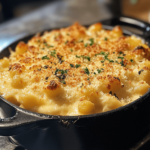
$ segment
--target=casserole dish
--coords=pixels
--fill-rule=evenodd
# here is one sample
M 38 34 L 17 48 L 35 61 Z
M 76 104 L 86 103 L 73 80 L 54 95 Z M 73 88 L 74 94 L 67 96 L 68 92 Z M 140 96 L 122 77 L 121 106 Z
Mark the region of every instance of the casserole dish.
M 61 116 L 45 115 L 31 112 L 18 107 L 12 104 L 1 97 L 0 105 L 1 107 L 1 115 L 3 119 L 0 120 L 0 135 L 8 136 L 13 135 L 17 135 L 12 138 L 15 139 L 24 146 L 28 149 L 65 149 L 63 150 L 70 149 L 119 149 L 123 149 L 126 143 L 131 143 L 143 133 L 149 125 L 149 119 L 150 109 L 149 111 L 150 99 L 149 101 L 150 92 L 147 93 L 135 101 L 125 106 L 118 108 L 114 110 L 102 113 L 80 116 Z M 111 24 L 114 25 L 113 23 L 121 25 L 129 25 L 129 22 L 131 22 L 133 27 L 137 27 L 139 29 L 144 33 L 142 38 L 147 42 L 148 34 L 150 29 L 149 24 L 144 23 L 134 19 L 123 17 L 117 18 L 110 20 Z M 9 54 L 8 47 L 1 52 L 1 58 L 4 56 L 8 56 Z M 133 33 L 124 30 L 124 34 L 128 35 L 132 35 Z M 112 29 L 112 27 L 106 25 L 102 27 L 105 29 Z M 18 41 L 10 45 L 13 50 Z M 26 41 L 33 36 L 30 36 L 20 40 Z M 43 127 L 41 129 L 32 130 L 39 127 Z M 138 27 L 137 23 L 141 23 Z M 30 130 L 34 131 L 26 132 Z

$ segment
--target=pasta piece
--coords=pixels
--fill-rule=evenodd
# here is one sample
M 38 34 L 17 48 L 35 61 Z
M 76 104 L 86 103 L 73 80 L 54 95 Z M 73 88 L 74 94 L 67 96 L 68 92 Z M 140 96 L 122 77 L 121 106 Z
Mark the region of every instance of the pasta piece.
M 28 48 L 27 44 L 26 44 L 23 42 L 19 42 L 17 46 L 16 47 L 16 53 L 18 54 L 22 54 L 26 52 Z
M 102 102 L 101 103 L 103 106 L 103 112 L 118 108 L 119 107 L 124 105 L 114 96 L 104 96 Z
M 10 94 L 5 96 L 5 100 L 6 99 L 10 102 L 18 106 L 21 104 L 17 101 L 16 95 L 13 93 Z
M 92 32 L 96 32 L 101 30 L 102 28 L 102 24 L 101 23 L 97 23 L 92 25 L 88 28 L 88 31 Z
M 27 82 L 22 78 L 18 75 L 15 75 L 13 78 L 11 83 L 12 87 L 16 88 L 17 89 L 23 89 L 27 84 Z
M 37 96 L 30 94 L 25 94 L 21 93 L 19 96 L 18 101 L 25 109 L 32 110 L 34 111 L 34 108 L 38 106 L 44 105 L 45 103 L 45 101 L 41 99 L 40 100 Z
M 139 96 L 143 95 L 147 92 L 150 87 L 149 84 L 148 85 L 145 81 L 141 81 L 135 86 L 134 91 L 135 93 L 139 94 Z
M 5 57 L 2 59 L 1 59 L 0 63 L 3 69 L 4 68 L 9 67 L 9 59 Z
M 92 113 L 92 112 L 94 109 L 95 108 L 94 103 L 91 102 L 86 100 L 82 100 L 84 101 L 79 101 L 78 108 L 79 112 L 82 114 L 88 114 Z

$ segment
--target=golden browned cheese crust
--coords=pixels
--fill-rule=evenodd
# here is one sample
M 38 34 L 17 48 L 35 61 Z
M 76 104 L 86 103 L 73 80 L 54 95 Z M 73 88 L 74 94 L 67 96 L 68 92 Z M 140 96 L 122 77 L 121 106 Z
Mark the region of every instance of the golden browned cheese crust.
M 148 91 L 150 83 L 150 48 L 142 42 L 142 40 L 134 36 L 124 36 L 120 27 L 118 26 L 114 27 L 111 31 L 103 29 L 101 23 L 92 24 L 89 28 L 86 28 L 77 23 L 76 23 L 71 26 L 59 30 L 47 31 L 42 35 L 38 34 L 33 37 L 27 44 L 21 41 L 16 47 L 15 52 L 11 50 L 11 54 L 9 58 L 4 58 L 0 60 L 0 80 L 1 84 L 0 91 L 1 95 L 9 101 L 23 108 L 28 110 L 45 114 L 60 115 L 67 115 L 71 116 L 76 115 L 82 115 L 91 114 L 108 111 L 127 104 L 137 99 Z

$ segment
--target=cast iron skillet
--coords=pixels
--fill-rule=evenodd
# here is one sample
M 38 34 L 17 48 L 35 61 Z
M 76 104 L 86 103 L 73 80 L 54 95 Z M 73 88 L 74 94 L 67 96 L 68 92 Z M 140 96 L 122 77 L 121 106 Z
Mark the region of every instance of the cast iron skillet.
M 75 132 L 78 136 L 77 136 L 80 140 L 79 145 L 81 148 L 81 150 L 86 149 L 86 150 L 91 149 L 109 148 L 118 149 L 125 147 L 125 144 L 134 142 L 134 140 L 141 136 L 145 130 L 149 127 L 150 121 L 149 117 L 150 113 L 150 91 L 149 91 L 141 97 L 135 101 L 125 106 L 107 112 L 81 116 L 66 116 L 46 115 L 32 112 L 21 108 L 9 102 L 0 96 L 0 115 L 2 119 L 0 119 L 0 135 L 7 136 L 17 135 L 20 134 L 19 137 L 25 133 L 25 132 L 30 131 L 28 135 L 29 137 L 32 130 L 38 128 L 46 128 L 49 130 L 52 130 L 55 125 L 57 128 L 62 130 L 63 127 L 67 128 L 66 132 L 70 132 L 72 136 Z M 149 45 L 150 43 L 147 39 L 150 37 L 150 24 L 131 18 L 123 17 L 118 17 L 120 18 L 115 18 L 103 21 L 103 23 L 108 23 L 112 25 L 112 26 L 102 25 L 104 29 L 111 29 L 115 25 L 122 25 L 135 28 L 141 31 L 144 34 L 140 35 L 136 34 L 137 36 L 141 36 Z M 9 46 L 14 49 L 18 42 L 22 40 L 26 42 L 33 36 L 29 36 L 15 42 Z M 0 58 L 2 58 L 5 56 L 9 56 L 9 51 L 7 46 L 1 53 Z M 132 35 L 134 33 L 124 30 L 124 34 L 128 35 Z M 40 129 L 39 134 L 43 134 L 43 131 Z M 64 139 L 66 134 L 60 136 L 62 136 Z M 42 140 L 40 144 L 43 144 Z M 73 150 L 73 144 L 72 147 Z

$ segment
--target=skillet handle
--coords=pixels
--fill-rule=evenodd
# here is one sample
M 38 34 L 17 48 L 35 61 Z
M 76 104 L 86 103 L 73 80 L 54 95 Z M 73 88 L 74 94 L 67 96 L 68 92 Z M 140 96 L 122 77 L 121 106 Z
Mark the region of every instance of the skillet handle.
M 129 27 L 124 29 L 128 30 L 131 31 L 131 32 L 136 34 L 137 35 L 141 36 L 147 39 L 150 38 L 150 24 L 146 22 L 136 19 L 130 17 L 120 16 L 121 17 L 116 17 L 102 21 L 103 24 L 114 26 L 116 25 L 120 25 L 124 27 Z
M 6 100 L 2 97 L 0 95 L 0 135 L 5 136 L 9 136 L 19 134 L 25 131 L 31 130 L 36 128 L 42 125 L 39 123 L 42 122 L 45 120 L 50 120 L 50 118 L 46 118 L 42 117 L 45 115 L 35 115 L 34 113 L 30 112 L 29 112 L 18 107 L 12 104 Z

